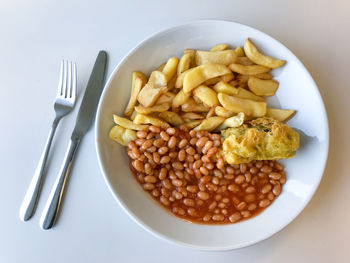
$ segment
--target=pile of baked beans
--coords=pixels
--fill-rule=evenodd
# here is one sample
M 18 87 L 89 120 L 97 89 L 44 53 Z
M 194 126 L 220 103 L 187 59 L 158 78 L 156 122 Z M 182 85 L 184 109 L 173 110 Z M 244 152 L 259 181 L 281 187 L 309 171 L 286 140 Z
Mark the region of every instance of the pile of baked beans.
M 220 135 L 203 131 L 188 131 L 186 127 L 175 128 L 171 127 L 164 130 L 155 126 L 150 126 L 148 131 L 138 131 L 136 140 L 129 142 L 127 152 L 131 162 L 131 170 L 144 189 L 165 207 L 178 217 L 194 222 L 199 222 L 208 224 L 215 223 L 234 223 L 254 216 L 270 205 L 277 196 L 281 193 L 282 187 L 286 180 L 284 169 L 282 165 L 275 161 L 253 161 L 246 164 L 232 165 L 226 164 L 220 155 L 221 139 Z

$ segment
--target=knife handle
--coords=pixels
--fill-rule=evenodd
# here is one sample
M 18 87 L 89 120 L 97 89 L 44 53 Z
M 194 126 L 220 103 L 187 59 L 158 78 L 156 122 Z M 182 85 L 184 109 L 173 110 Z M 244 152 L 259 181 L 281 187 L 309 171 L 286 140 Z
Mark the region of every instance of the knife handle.
M 62 198 L 64 190 L 70 171 L 73 160 L 77 149 L 80 142 L 80 140 L 74 139 L 72 138 L 69 143 L 69 145 L 61 168 L 54 185 L 49 196 L 49 198 L 45 206 L 41 217 L 40 224 L 42 229 L 46 230 L 51 228 L 54 224 L 58 213 Z

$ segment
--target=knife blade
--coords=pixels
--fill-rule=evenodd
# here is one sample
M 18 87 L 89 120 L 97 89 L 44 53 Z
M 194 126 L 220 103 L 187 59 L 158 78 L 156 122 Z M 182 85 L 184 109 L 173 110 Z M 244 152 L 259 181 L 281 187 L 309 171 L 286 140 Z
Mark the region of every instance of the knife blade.
M 107 53 L 104 51 L 100 51 L 98 55 L 88 82 L 80 108 L 78 114 L 75 126 L 68 147 L 63 163 L 60 170 L 43 211 L 40 221 L 41 227 L 45 230 L 49 229 L 54 225 L 62 199 L 64 190 L 76 151 L 82 138 L 86 133 L 91 125 L 99 100 L 102 91 L 107 61 Z
M 91 125 L 99 100 L 102 91 L 107 61 L 107 53 L 104 51 L 100 51 L 98 55 L 86 88 L 85 92 L 78 114 L 75 127 L 72 134 L 72 139 L 78 139 L 85 135 L 85 134 Z

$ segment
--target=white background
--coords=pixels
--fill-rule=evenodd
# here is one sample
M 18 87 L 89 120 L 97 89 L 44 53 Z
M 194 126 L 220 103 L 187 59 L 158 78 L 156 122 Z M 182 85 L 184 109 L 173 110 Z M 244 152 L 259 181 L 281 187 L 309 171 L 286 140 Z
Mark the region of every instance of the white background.
M 207 0 L 147 1 L 88 1 L 0 0 L 0 166 L 1 170 L 0 199 L 0 262 L 178 262 L 350 262 L 349 242 L 350 238 L 350 158 L 350 102 L 349 71 L 350 51 L 350 1 L 345 0 L 333 1 L 319 0 L 211 1 Z M 177 24 L 193 20 L 210 18 L 230 20 L 246 24 L 261 30 L 278 39 L 296 54 L 307 67 L 317 83 L 327 108 L 330 127 L 330 150 L 327 168 L 319 188 L 310 203 L 297 219 L 283 230 L 267 240 L 250 247 L 228 252 L 204 252 L 176 246 L 158 239 L 141 228 L 128 217 L 117 204 L 107 189 L 98 166 L 95 152 L 93 128 L 86 134 L 79 149 L 58 223 L 51 231 L 40 230 L 38 223 L 41 212 L 62 160 L 74 123 L 78 107 L 62 121 L 57 131 L 49 160 L 49 167 L 36 215 L 26 223 L 19 221 L 18 212 L 21 202 L 41 153 L 48 131 L 54 116 L 53 106 L 59 74 L 59 63 L 62 58 L 76 61 L 78 66 L 79 103 L 98 51 L 104 48 L 109 54 L 108 75 L 126 53 L 140 41 L 156 31 Z

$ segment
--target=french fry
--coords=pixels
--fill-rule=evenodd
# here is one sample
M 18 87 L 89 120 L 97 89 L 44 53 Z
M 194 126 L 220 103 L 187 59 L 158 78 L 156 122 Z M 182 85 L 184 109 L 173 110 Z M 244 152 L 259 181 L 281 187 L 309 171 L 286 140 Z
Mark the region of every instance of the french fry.
M 277 81 L 273 80 L 264 80 L 254 77 L 250 77 L 248 81 L 248 86 L 251 91 L 256 95 L 261 96 L 273 96 L 277 90 L 279 85 L 279 84 Z
M 180 59 L 179 63 L 178 64 L 177 71 L 177 75 L 179 75 L 184 72 L 190 68 L 193 54 L 191 53 L 185 53 Z
M 195 69 L 196 68 L 191 68 L 183 72 L 179 75 L 177 77 L 175 84 L 175 88 L 179 89 L 183 87 L 183 82 L 186 75 L 188 73 Z
M 117 125 L 115 125 L 110 131 L 109 136 L 111 139 L 117 142 L 122 145 L 127 146 L 127 144 L 131 141 L 136 139 L 137 138 L 136 133 L 135 131 L 129 129 L 125 129 L 124 127 Z
M 216 45 L 212 48 L 209 50 L 212 52 L 218 51 L 222 51 L 228 49 L 229 47 L 229 45 L 227 44 L 218 44 Z
M 261 54 L 248 37 L 244 45 L 244 50 L 246 55 L 250 60 L 259 65 L 260 65 L 273 69 L 283 66 L 286 62 L 285 60 L 281 60 L 277 59 Z
M 230 70 L 225 66 L 220 64 L 208 63 L 194 68 L 184 76 L 183 85 L 183 90 L 187 93 L 191 91 L 195 88 L 197 87 L 205 81 L 209 79 L 224 75 L 230 73 Z
M 162 120 L 158 118 L 145 115 L 141 114 L 137 114 L 133 122 L 137 125 L 145 124 L 149 124 L 160 127 L 163 129 L 170 127 L 170 125 Z
M 294 116 L 296 112 L 295 110 L 288 110 L 280 109 L 268 108 L 267 107 L 266 116 L 271 117 L 281 122 L 284 122 L 288 120 Z
M 137 97 L 142 88 L 145 84 L 147 80 L 144 74 L 136 71 L 132 73 L 132 82 L 131 93 L 129 101 L 127 106 L 124 112 L 124 115 L 128 117 L 131 116 L 137 101 Z
M 137 97 L 138 100 L 143 106 L 148 107 L 153 106 L 158 98 L 164 93 L 167 91 L 167 78 L 165 74 L 159 71 L 153 71 L 147 83 L 141 90 Z
M 235 78 L 234 74 L 231 72 L 231 73 L 223 75 L 222 77 L 221 75 L 221 81 L 225 82 L 227 83 Z
M 272 77 L 271 73 L 267 72 L 268 73 L 263 73 L 255 75 L 253 76 L 261 79 L 263 79 L 267 80 L 272 79 Z
M 136 130 L 147 130 L 148 128 L 148 126 L 146 125 L 141 125 L 133 122 L 128 119 L 120 117 L 120 116 L 113 114 L 114 122 L 119 125 L 127 129 Z M 136 115 L 135 119 L 137 117 Z
M 171 57 L 173 58 L 169 58 L 162 71 L 166 76 L 167 81 L 169 81 L 173 78 L 176 73 L 179 61 L 179 59 L 175 57 Z
M 234 50 L 229 50 L 217 51 L 211 52 L 213 51 L 201 51 L 197 50 L 195 54 L 195 59 L 197 66 L 210 63 L 222 64 L 223 65 L 228 65 L 236 62 L 237 56 L 237 55 Z
M 231 117 L 226 119 L 217 129 L 218 130 L 223 130 L 229 128 L 233 128 L 240 127 L 244 122 L 245 115 L 242 111 L 235 116 L 233 116 Z
M 202 85 L 193 90 L 194 97 L 196 97 L 201 101 L 207 106 L 209 107 L 213 107 L 219 105 L 219 102 L 217 98 L 217 93 L 212 89 L 206 86 Z
M 184 124 L 188 129 L 192 129 L 197 126 L 201 124 L 202 120 L 195 120 L 188 122 L 184 123 Z
M 171 103 L 172 103 L 173 99 L 177 95 L 171 92 L 167 92 L 163 94 L 157 99 L 156 104 Z
M 248 99 L 258 101 L 263 101 L 261 102 L 265 101 L 264 98 L 261 97 L 256 95 L 253 93 L 243 88 L 238 88 L 237 91 L 238 91 L 237 94 L 233 94 L 233 96 L 244 99 Z
M 164 103 L 160 104 L 157 104 L 153 106 L 150 107 L 136 106 L 135 109 L 137 112 L 138 113 L 146 115 L 156 112 L 162 112 L 167 111 L 170 107 L 170 103 Z
M 186 121 L 188 121 L 201 119 L 205 118 L 201 115 L 197 113 L 192 112 L 188 112 L 181 115 L 181 117 Z
M 183 124 L 183 120 L 177 113 L 170 111 L 164 111 L 159 114 L 159 117 L 166 121 L 168 123 L 169 123 L 174 126 L 178 126 L 182 124 Z
M 206 116 L 206 118 L 213 117 L 215 114 L 215 107 L 212 107 L 208 112 Z
M 173 110 L 174 110 L 181 106 L 182 105 L 190 98 L 191 94 L 192 93 L 185 93 L 183 89 L 181 89 L 176 95 L 173 100 L 172 102 L 172 106 Z
M 225 82 L 221 81 L 214 86 L 214 90 L 218 93 L 224 93 L 230 95 L 234 95 L 238 93 L 238 90 L 234 87 Z
M 175 84 L 177 79 L 177 77 L 175 74 L 168 82 L 167 86 L 167 90 L 170 91 L 174 89 L 175 88 Z
M 196 51 L 192 49 L 185 49 L 184 52 L 184 54 L 190 53 L 191 55 L 191 61 L 190 68 L 195 67 L 197 66 L 195 60 L 195 53 Z
M 218 117 L 219 116 L 227 118 L 231 117 L 235 115 L 236 115 L 236 113 L 228 110 L 221 106 L 217 106 L 216 108 L 215 106 L 215 113 Z
M 227 109 L 236 113 L 243 112 L 249 116 L 254 117 L 261 117 L 265 115 L 266 113 L 266 103 L 264 102 L 255 101 L 246 99 L 243 99 L 231 96 L 223 93 L 219 93 L 218 96 L 219 101 L 223 107 Z
M 253 62 L 246 57 L 244 56 L 240 57 L 238 57 L 236 61 L 237 64 L 245 65 L 246 66 L 250 65 L 254 65 L 254 62 Z
M 198 104 L 191 98 L 189 98 L 181 107 L 182 111 L 185 112 L 208 112 L 209 110 L 210 109 L 206 106 L 202 104 Z
M 232 71 L 243 75 L 256 75 L 261 73 L 265 73 L 270 71 L 270 68 L 258 65 L 252 65 L 246 66 L 239 64 L 230 64 L 229 67 Z
M 130 117 L 131 118 L 129 119 L 133 121 L 137 114 L 137 112 L 135 109 Z
M 203 85 L 209 86 L 214 85 L 219 82 L 221 81 L 221 77 L 214 77 L 216 78 L 209 79 L 204 82 Z
M 157 67 L 155 71 L 161 71 L 162 72 L 164 68 L 166 63 L 162 63 L 158 68 Z
M 201 122 L 202 123 L 193 129 L 193 130 L 198 131 L 203 130 L 208 131 L 212 131 L 214 130 L 225 121 L 225 119 L 224 117 L 216 116 L 215 117 L 211 117 L 206 119 Z
M 245 54 L 243 48 L 241 46 L 237 46 L 235 50 L 236 53 L 238 57 L 242 57 L 246 55 Z
M 249 76 L 247 75 L 238 75 L 236 79 L 237 81 L 238 79 L 238 83 L 239 87 L 240 85 L 244 85 L 244 87 L 247 83 L 249 79 Z

